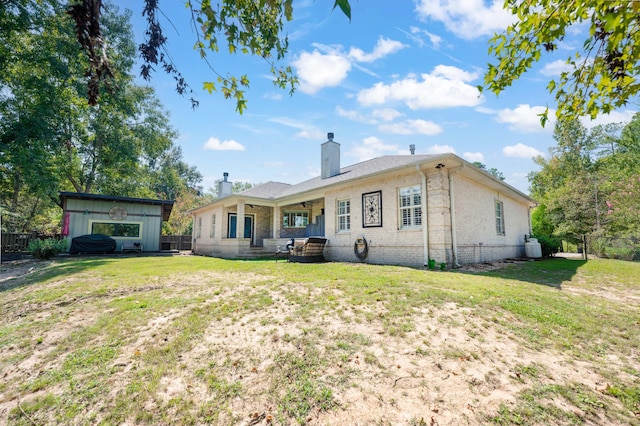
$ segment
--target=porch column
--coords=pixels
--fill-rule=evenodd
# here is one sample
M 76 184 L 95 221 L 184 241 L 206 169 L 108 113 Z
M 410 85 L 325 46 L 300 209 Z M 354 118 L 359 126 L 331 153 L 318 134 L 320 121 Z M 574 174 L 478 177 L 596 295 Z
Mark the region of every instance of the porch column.
M 279 206 L 275 205 L 273 209 L 273 233 L 272 238 L 276 239 L 280 238 L 281 214 L 281 210 Z
M 244 200 L 239 200 L 237 204 L 237 209 L 236 232 L 236 238 L 244 238 L 245 232 L 245 204 Z

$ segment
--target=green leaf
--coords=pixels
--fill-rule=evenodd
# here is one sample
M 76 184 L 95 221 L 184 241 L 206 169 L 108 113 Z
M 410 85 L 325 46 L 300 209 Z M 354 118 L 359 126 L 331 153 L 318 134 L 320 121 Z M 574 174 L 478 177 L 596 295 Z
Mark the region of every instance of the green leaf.
M 203 89 L 207 91 L 210 95 L 211 94 L 216 90 L 215 86 L 213 82 L 204 82 L 203 85 Z
M 285 0 L 284 4 L 284 8 L 285 16 L 288 21 L 291 21 L 293 17 L 293 13 L 292 0 Z
M 548 106 L 543 113 L 537 115 L 540 117 L 540 122 L 542 127 L 546 127 L 545 126 L 548 120 Z
M 335 7 L 340 7 L 340 8 L 344 14 L 348 17 L 349 21 L 351 21 L 351 9 L 350 4 L 348 0 L 336 0 L 333 9 L 337 8 Z

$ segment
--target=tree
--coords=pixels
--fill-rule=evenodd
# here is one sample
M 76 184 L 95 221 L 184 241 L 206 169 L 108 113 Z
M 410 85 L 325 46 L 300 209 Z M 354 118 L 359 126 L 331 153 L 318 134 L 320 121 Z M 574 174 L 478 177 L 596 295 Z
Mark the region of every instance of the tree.
M 490 174 L 498 179 L 502 180 L 503 182 L 505 179 L 504 174 L 496 168 L 490 168 L 490 169 L 483 163 L 477 161 L 472 163 L 473 165 Z
M 70 31 L 70 18 L 55 1 L 33 3 L 20 0 L 11 0 L 16 9 L 3 8 L 6 4 L 0 4 L 0 22 L 10 21 L 7 16 L 20 16 L 21 9 L 28 18 L 24 25 L 0 28 L 0 41 L 9 44 L 0 74 L 0 189 L 3 211 L 8 213 L 8 229 L 13 231 L 32 230 L 35 225 L 43 231 L 47 228 L 43 221 L 51 217 L 50 211 L 58 201 L 58 192 L 62 190 L 148 198 L 176 197 L 184 190 L 202 191 L 198 186 L 202 177 L 195 169 L 182 162 L 182 152 L 172 142 L 178 136 L 168 123 L 169 119 L 151 88 L 136 86 L 130 72 L 134 62 L 135 48 L 128 15 L 108 7 L 103 15 L 104 33 L 110 39 L 108 55 L 116 70 L 112 78 L 119 90 L 103 92 L 100 105 L 88 106 L 86 100 L 86 82 L 82 76 L 88 60 L 78 49 L 75 37 Z
M 202 187 L 198 185 L 202 181 L 202 176 L 195 167 L 190 166 L 182 161 L 182 151 L 180 147 L 175 147 L 165 152 L 156 160 L 150 162 L 149 166 L 150 187 L 156 196 L 171 200 L 176 200 L 180 198 L 186 190 L 198 196 L 202 196 Z
M 72 128 L 71 123 L 75 122 L 86 107 L 84 93 L 76 91 L 83 87 L 79 64 L 83 58 L 72 38 L 68 34 L 69 19 L 62 14 L 53 12 L 62 8 L 53 0 L 47 4 L 18 0 L 14 0 L 0 4 L 0 43 L 3 47 L 0 70 L 0 167 L 2 171 L 2 198 L 4 210 L 10 213 L 12 230 L 32 230 L 34 216 L 50 205 L 61 185 L 61 178 L 56 172 L 57 164 L 52 160 L 55 153 L 64 143 Z M 10 21 L 16 18 L 15 25 L 4 26 L 4 22 Z
M 294 91 L 297 83 L 291 67 L 278 64 L 286 55 L 288 48 L 288 39 L 283 33 L 284 22 L 293 19 L 293 0 L 222 0 L 214 5 L 208 0 L 203 0 L 197 8 L 192 1 L 185 2 L 191 12 L 193 28 L 198 32 L 194 47 L 211 70 L 217 76 L 216 81 L 203 82 L 203 88 L 210 93 L 219 89 L 225 98 L 236 100 L 236 111 L 242 113 L 246 107 L 245 91 L 250 83 L 248 75 L 236 76 L 217 70 L 208 54 L 217 52 L 226 44 L 226 50 L 230 53 L 252 54 L 263 58 L 274 79 L 274 85 Z M 68 7 L 68 12 L 75 22 L 77 39 L 89 59 L 89 85 L 88 95 L 89 103 L 93 105 L 97 103 L 101 85 L 109 85 L 114 74 L 114 69 L 105 48 L 108 44 L 101 32 L 103 0 L 76 0 Z M 176 82 L 176 91 L 181 94 L 193 92 L 165 50 L 167 39 L 157 16 L 162 15 L 158 0 L 146 0 L 142 14 L 147 18 L 146 41 L 138 48 L 144 63 L 141 68 L 141 75 L 148 80 L 156 66 L 161 66 L 164 71 L 173 76 Z M 349 0 L 335 0 L 334 9 L 338 7 L 350 19 L 351 10 Z M 192 107 L 199 103 L 191 97 Z
M 532 233 L 535 235 L 546 235 L 550 236 L 554 234 L 555 228 L 552 221 L 547 213 L 547 206 L 543 203 L 541 203 L 532 211 L 531 216 Z
M 640 165 L 640 115 L 636 114 L 632 121 L 621 129 L 620 125 L 599 126 L 589 131 L 577 120 L 557 122 L 554 134 L 558 145 L 550 151 L 550 158 L 537 157 L 536 161 L 542 169 L 529 175 L 532 195 L 545 209 L 536 209 L 536 228 L 552 230 L 553 234 L 566 237 L 597 233 L 622 236 L 638 234 L 637 225 L 640 215 Z
M 498 95 L 518 79 L 546 54 L 556 50 L 568 32 L 586 23 L 590 29 L 581 48 L 565 60 L 571 71 L 562 72 L 558 80 L 551 80 L 547 87 L 550 93 L 554 94 L 558 105 L 556 115 L 568 121 L 587 115 L 594 119 L 599 113 L 608 113 L 629 103 L 639 94 L 640 84 L 637 77 L 640 72 L 640 2 L 625 0 L 593 0 L 576 2 L 571 0 L 543 0 L 515 1 L 505 0 L 505 6 L 517 19 L 507 30 L 494 36 L 490 42 L 489 53 L 496 58 L 497 63 L 489 65 L 484 77 L 484 85 L 478 89 L 487 88 Z M 547 122 L 548 110 L 541 117 L 542 126 Z
M 596 144 L 593 136 L 602 132 L 589 132 L 578 120 L 558 121 L 554 130 L 554 136 L 558 145 L 551 149 L 551 156 L 548 160 L 540 156 L 534 160 L 541 166 L 541 171 L 530 174 L 531 194 L 538 201 L 546 205 L 546 214 L 552 223 L 556 234 L 566 237 L 579 236 L 601 228 L 600 213 L 604 207 L 597 171 Z
M 171 215 L 168 222 L 163 223 L 163 235 L 191 235 L 192 231 L 193 221 L 189 211 L 202 205 L 207 204 L 213 201 L 213 196 L 209 194 L 199 195 L 193 190 L 187 188 L 180 192 L 175 199 Z

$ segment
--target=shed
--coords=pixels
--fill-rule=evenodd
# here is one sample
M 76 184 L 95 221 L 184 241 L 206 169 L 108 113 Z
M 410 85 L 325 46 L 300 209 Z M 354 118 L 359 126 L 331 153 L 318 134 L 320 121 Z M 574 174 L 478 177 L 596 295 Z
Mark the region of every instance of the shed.
M 151 199 L 133 198 L 95 194 L 68 192 L 60 192 L 60 198 L 63 209 L 63 235 L 71 239 L 78 236 L 90 234 L 104 234 L 116 240 L 117 246 L 116 251 L 121 251 L 123 244 L 134 242 L 140 242 L 144 251 L 152 252 L 161 250 L 161 243 L 162 223 L 169 219 L 173 207 L 174 201 Z

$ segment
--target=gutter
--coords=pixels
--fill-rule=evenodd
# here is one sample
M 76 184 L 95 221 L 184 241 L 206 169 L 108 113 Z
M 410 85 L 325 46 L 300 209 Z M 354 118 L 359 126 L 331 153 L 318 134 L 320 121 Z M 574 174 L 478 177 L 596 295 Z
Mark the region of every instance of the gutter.
M 416 169 L 421 176 L 421 187 L 422 191 L 421 198 L 422 223 L 423 239 L 423 262 L 425 267 L 428 266 L 429 256 L 429 249 L 428 226 L 428 210 L 427 193 L 428 195 L 427 186 L 427 177 L 424 171 L 420 168 L 420 164 L 416 164 Z
M 452 245 L 452 268 L 458 268 L 462 266 L 458 262 L 457 235 L 455 217 L 455 203 L 454 192 L 453 177 L 457 172 L 465 167 L 465 163 L 461 163 L 460 166 L 448 170 L 449 189 L 450 207 L 451 237 Z

